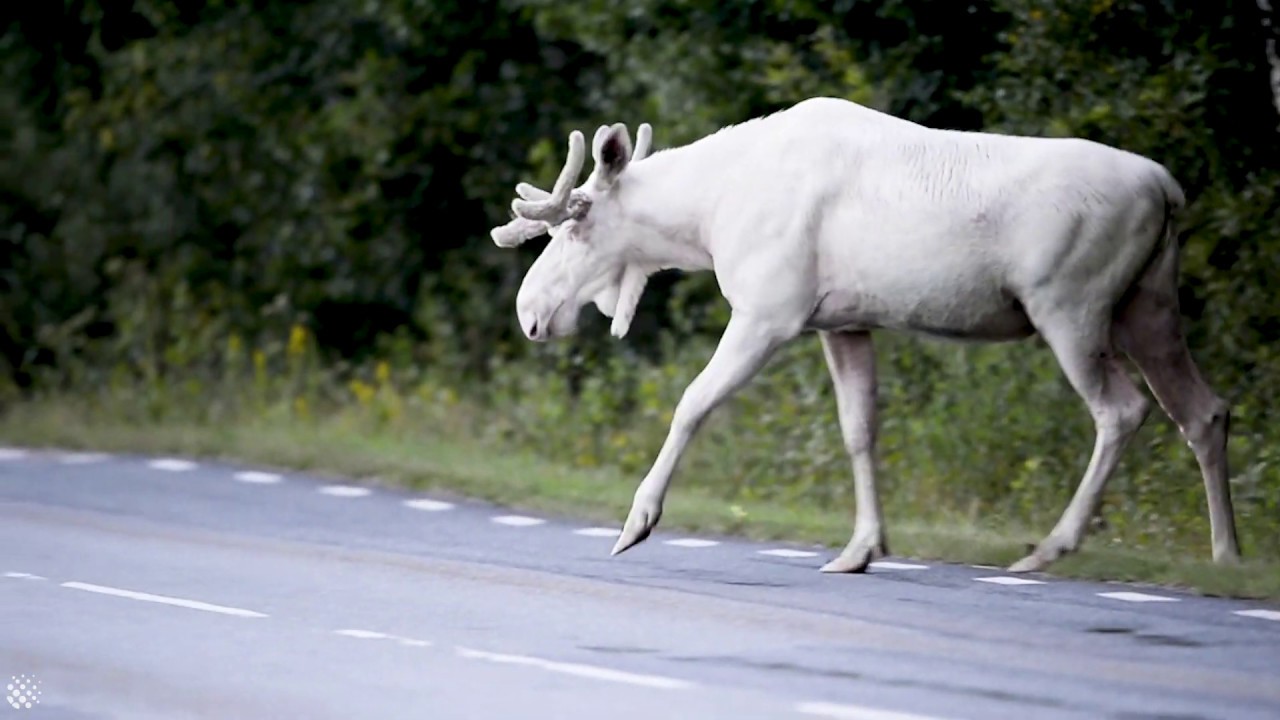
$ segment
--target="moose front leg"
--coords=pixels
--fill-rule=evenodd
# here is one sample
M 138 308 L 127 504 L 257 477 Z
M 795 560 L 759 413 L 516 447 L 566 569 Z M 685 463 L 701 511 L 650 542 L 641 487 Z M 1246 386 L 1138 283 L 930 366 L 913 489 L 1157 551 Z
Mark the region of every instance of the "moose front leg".
M 629 515 L 611 554 L 616 555 L 645 540 L 659 520 L 670 481 L 689 442 L 712 410 L 749 381 L 766 363 L 778 347 L 795 335 L 795 330 L 783 326 L 775 320 L 759 319 L 734 312 L 715 351 L 705 367 L 686 388 L 674 412 L 667 436 L 649 472 L 637 488 Z

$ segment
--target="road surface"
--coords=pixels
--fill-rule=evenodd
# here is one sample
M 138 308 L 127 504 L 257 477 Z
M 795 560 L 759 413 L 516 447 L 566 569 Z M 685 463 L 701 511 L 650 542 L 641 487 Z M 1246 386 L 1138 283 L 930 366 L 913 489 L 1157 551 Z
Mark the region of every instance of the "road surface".
M 617 530 L 392 490 L 337 484 L 331 479 L 180 459 L 30 451 L 0 448 L 0 680 L 9 702 L 22 695 L 15 718 L 198 718 L 663 719 L 845 718 L 862 720 L 1280 718 L 1280 607 L 1141 588 L 1008 575 L 991 568 L 889 560 L 860 576 L 819 574 L 828 553 L 807 548 L 683 536 L 662 530 L 623 556 L 608 557 Z

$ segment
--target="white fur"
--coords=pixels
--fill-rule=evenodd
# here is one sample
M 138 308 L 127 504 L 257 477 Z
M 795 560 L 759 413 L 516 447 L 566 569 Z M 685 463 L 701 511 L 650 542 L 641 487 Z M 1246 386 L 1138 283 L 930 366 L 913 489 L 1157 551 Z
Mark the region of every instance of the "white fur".
M 593 171 L 582 185 L 570 191 L 585 152 L 580 132 L 570 136 L 570 159 L 551 194 L 523 185 L 513 222 L 494 230 L 494 240 L 526 235 L 531 222 L 544 222 L 553 239 L 527 273 L 517 296 L 517 316 L 530 339 L 545 340 L 573 333 L 579 309 L 591 301 L 614 318 L 613 335 L 625 335 L 648 275 L 658 270 L 713 271 L 732 312 L 719 347 L 679 402 L 666 440 L 637 494 L 614 554 L 642 541 L 658 522 L 667 489 L 684 449 L 708 413 L 749 380 L 782 344 L 809 330 L 820 332 L 840 404 L 840 421 L 853 463 L 858 509 L 853 538 L 828 571 L 859 571 L 887 551 L 874 481 L 874 370 L 869 332 L 884 329 L 979 341 L 1010 341 L 1041 334 L 1095 418 L 1098 440 L 1080 488 L 1054 531 L 1015 570 L 1038 569 L 1077 546 L 1122 448 L 1147 415 L 1147 401 L 1113 367 L 1113 332 L 1143 330 L 1143 317 L 1118 330 L 1113 319 L 1139 284 L 1167 295 L 1170 279 L 1152 277 L 1160 258 L 1177 255 L 1171 220 L 1185 202 L 1181 189 L 1163 166 L 1144 157 L 1081 139 L 1048 139 L 932 129 L 842 100 L 816 97 L 777 113 L 720 130 L 689 145 L 648 155 L 648 125 L 641 129 L 635 155 L 624 125 L 600 126 L 592 140 Z M 1215 560 L 1238 557 L 1229 498 L 1225 493 L 1225 464 L 1204 445 L 1205 484 L 1209 488 Z M 1207 394 L 1189 402 L 1188 418 L 1205 416 L 1210 404 Z

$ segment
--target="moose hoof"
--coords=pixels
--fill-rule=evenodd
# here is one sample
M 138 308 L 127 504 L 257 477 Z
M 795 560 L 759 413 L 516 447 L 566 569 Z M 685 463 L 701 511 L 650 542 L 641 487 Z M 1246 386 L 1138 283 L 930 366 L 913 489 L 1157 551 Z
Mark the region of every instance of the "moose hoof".
M 868 543 L 855 543 L 845 549 L 835 558 L 824 565 L 819 571 L 825 573 L 864 573 L 871 562 L 887 554 L 883 543 Z
M 657 525 L 661 512 L 661 505 L 654 502 L 638 500 L 633 506 L 612 551 L 610 556 L 615 556 L 640 543 L 647 539 L 653 529 Z
M 1015 573 L 1022 573 L 1033 572 L 1041 570 L 1048 566 L 1053 561 L 1034 553 L 1019 560 L 1008 567 L 1008 572 Z
M 1032 553 L 1009 566 L 1007 572 L 1016 573 L 1022 573 L 1039 571 L 1043 570 L 1059 558 L 1073 550 L 1068 543 L 1052 538 L 1048 538 L 1038 546 Z

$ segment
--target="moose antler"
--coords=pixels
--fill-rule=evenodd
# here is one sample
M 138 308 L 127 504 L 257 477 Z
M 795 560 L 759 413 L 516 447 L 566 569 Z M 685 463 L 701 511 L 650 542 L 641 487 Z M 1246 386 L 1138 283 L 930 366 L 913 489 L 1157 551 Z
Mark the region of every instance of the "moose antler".
M 642 123 L 637 130 L 637 139 L 631 162 L 635 162 L 644 159 L 647 155 L 650 149 L 652 134 L 652 127 L 647 123 Z
M 506 224 L 492 229 L 490 233 L 492 239 L 497 246 L 504 248 L 510 248 L 515 247 L 526 241 L 546 233 L 550 227 L 546 222 L 516 217 Z
M 514 200 L 512 207 L 519 217 L 551 224 L 558 224 L 568 218 L 571 192 L 583 165 L 585 155 L 583 134 L 577 130 L 570 132 L 568 156 L 549 197 L 541 200 Z
M 512 206 L 515 217 L 506 224 L 491 230 L 491 237 L 499 247 L 510 248 L 545 233 L 553 226 L 569 218 L 573 213 L 570 205 L 572 198 L 572 185 L 579 174 L 585 159 L 584 136 L 578 131 L 572 131 L 569 140 L 569 156 L 551 193 L 525 182 L 518 183 L 515 190 L 521 199 L 513 201 Z M 636 162 L 647 156 L 651 146 L 652 128 L 648 123 L 642 123 L 637 129 L 637 140 L 631 161 Z M 608 126 L 601 126 L 596 133 L 598 141 Z
M 524 200 L 544 200 L 551 197 L 551 193 L 525 182 L 517 183 L 516 190 L 517 194 Z
M 497 246 L 504 248 L 515 247 L 530 239 L 537 237 L 549 231 L 553 223 L 545 220 L 529 218 L 520 214 L 521 208 L 516 206 L 520 199 L 512 202 L 513 219 L 504 225 L 491 230 L 491 237 Z M 522 200 L 537 203 L 554 203 L 553 194 L 525 182 L 517 183 L 516 192 Z M 569 173 L 569 162 L 561 172 L 561 182 L 567 174 L 570 179 L 565 184 L 571 183 L 576 173 Z M 570 144 L 570 162 L 573 162 L 573 140 L 571 135 Z M 557 187 L 562 186 L 558 180 Z

